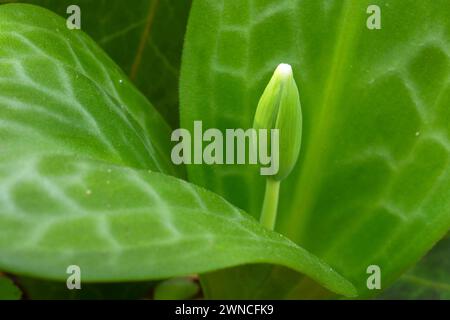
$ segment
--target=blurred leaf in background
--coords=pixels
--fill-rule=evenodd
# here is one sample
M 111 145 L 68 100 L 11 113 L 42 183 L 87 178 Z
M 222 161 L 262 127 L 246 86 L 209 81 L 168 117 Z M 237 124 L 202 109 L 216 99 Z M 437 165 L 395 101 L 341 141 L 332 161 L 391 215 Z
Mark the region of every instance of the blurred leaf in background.
M 93 38 L 124 71 L 163 116 L 172 128 L 179 127 L 178 88 L 179 71 L 181 60 L 181 54 L 187 20 L 192 0 L 135 0 L 131 1 L 113 0 L 28 0 L 21 1 L 0 0 L 0 3 L 20 2 L 38 5 L 53 11 L 64 18 L 70 16 L 66 12 L 68 5 L 78 5 L 81 10 L 81 29 Z
M 18 288 L 12 280 L 5 276 L 0 274 L 0 300 L 18 300 L 21 298 L 22 294 L 21 290 Z

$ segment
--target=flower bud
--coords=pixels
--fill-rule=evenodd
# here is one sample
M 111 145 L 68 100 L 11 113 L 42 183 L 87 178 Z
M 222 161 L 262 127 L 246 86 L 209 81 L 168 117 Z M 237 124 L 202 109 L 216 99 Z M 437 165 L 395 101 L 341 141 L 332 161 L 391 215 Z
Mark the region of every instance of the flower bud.
M 259 101 L 255 114 L 253 126 L 256 129 L 278 129 L 279 133 L 279 150 L 271 150 L 271 152 L 279 152 L 279 170 L 272 178 L 279 181 L 282 180 L 290 174 L 297 160 L 300 151 L 302 130 L 302 115 L 298 89 L 292 73 L 292 67 L 288 64 L 279 64 L 272 77 L 264 91 Z

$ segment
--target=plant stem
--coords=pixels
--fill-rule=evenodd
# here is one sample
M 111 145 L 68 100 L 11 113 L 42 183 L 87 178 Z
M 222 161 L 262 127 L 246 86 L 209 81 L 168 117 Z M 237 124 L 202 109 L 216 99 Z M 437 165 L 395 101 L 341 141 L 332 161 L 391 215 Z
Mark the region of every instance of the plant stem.
M 278 202 L 279 194 L 280 181 L 275 180 L 271 178 L 267 178 L 266 183 L 266 187 L 264 200 L 260 220 L 261 224 L 270 230 L 274 229 L 276 219 Z

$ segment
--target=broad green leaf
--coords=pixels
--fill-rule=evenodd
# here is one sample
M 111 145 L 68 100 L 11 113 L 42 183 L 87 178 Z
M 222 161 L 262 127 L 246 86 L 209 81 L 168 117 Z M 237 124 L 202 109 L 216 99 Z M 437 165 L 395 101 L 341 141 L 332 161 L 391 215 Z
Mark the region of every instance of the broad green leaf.
M 167 127 L 159 123 L 161 119 L 146 101 L 122 75 L 120 71 L 87 36 L 80 32 L 65 30 L 65 21 L 47 10 L 29 5 L 1 5 L 0 10 L 0 190 L 0 269 L 22 275 L 64 281 L 68 276 L 65 271 L 69 265 L 79 265 L 83 282 L 132 281 L 164 278 L 211 271 L 236 265 L 262 263 L 279 264 L 309 276 L 331 290 L 346 295 L 355 295 L 353 286 L 324 263 L 280 234 L 268 231 L 252 218 L 213 193 L 166 174 L 174 172 L 163 142 L 168 144 Z
M 173 166 L 170 160 L 170 147 L 166 140 L 170 135 L 170 129 L 158 113 L 151 105 L 127 79 L 123 73 L 101 49 L 81 31 L 66 29 L 64 20 L 48 11 L 29 5 L 1 5 L 0 28 L 0 62 L 2 66 L 0 82 L 2 89 L 1 101 L 7 105 L 12 105 L 15 101 L 23 108 L 5 107 L 3 111 L 5 117 L 13 117 L 10 122 L 16 122 L 26 116 L 23 121 L 36 128 L 36 138 L 26 142 L 37 147 L 41 139 L 37 133 L 51 129 L 52 133 L 65 141 L 59 147 L 77 154 L 80 147 L 85 147 L 92 155 L 97 154 L 103 160 L 109 160 L 119 163 L 152 169 L 180 176 L 180 168 Z M 10 145 L 14 149 L 27 147 L 23 142 L 20 146 Z M 35 118 L 28 115 L 31 109 L 36 112 Z M 67 111 L 61 109 L 61 104 L 67 105 Z M 17 134 L 26 129 L 17 127 Z M 145 152 L 146 156 L 140 155 L 138 149 Z M 34 103 L 36 107 L 30 108 L 29 103 Z M 109 111 L 97 107 L 103 105 Z M 109 140 L 115 141 L 113 146 Z M 69 124 L 64 126 L 58 123 Z M 5 126 L 2 131 L 8 130 Z
M 450 260 L 448 256 L 450 252 L 450 237 L 448 234 L 444 239 L 439 242 L 421 261 L 410 270 L 399 278 L 393 285 L 381 294 L 380 299 L 435 299 L 450 300 Z
M 181 124 L 190 129 L 194 120 L 202 120 L 204 128 L 250 128 L 257 102 L 278 63 L 291 63 L 299 89 L 304 122 L 301 154 L 294 173 L 282 184 L 277 230 L 324 259 L 352 281 L 363 295 L 374 294 L 366 289 L 367 267 L 374 263 L 381 267 L 384 286 L 388 286 L 406 269 L 417 261 L 446 233 L 450 226 L 450 108 L 450 8 L 445 0 L 429 2 L 411 1 L 375 1 L 381 10 L 381 30 L 369 30 L 366 25 L 368 7 L 373 1 L 348 0 L 342 1 L 260 1 L 248 0 L 226 1 L 196 0 L 192 7 L 185 43 L 181 76 Z M 189 179 L 220 194 L 233 203 L 258 217 L 262 203 L 264 180 L 256 168 L 245 166 L 197 166 L 189 166 Z
M 21 298 L 22 294 L 21 290 L 16 286 L 12 280 L 4 276 L 0 275 L 0 300 L 18 300 Z
M 178 117 L 178 83 L 181 52 L 186 24 L 191 2 L 191 0 L 134 0 L 130 2 L 118 0 L 23 0 L 23 2 L 35 4 L 49 9 L 61 16 L 67 18 L 67 8 L 71 5 L 78 5 L 81 10 L 81 28 L 97 42 L 124 71 L 131 80 L 152 103 L 161 114 L 169 123 L 174 128 L 179 126 Z M 14 2 L 9 0 L 0 0 L 0 2 Z

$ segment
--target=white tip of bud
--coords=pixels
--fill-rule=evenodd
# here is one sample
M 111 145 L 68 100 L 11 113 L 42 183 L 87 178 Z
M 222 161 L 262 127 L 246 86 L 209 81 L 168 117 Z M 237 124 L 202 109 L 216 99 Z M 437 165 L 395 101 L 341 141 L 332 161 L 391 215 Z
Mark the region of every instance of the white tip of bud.
M 279 64 L 276 70 L 281 76 L 292 76 L 292 69 L 290 65 L 285 63 L 280 63 L 282 64 Z

